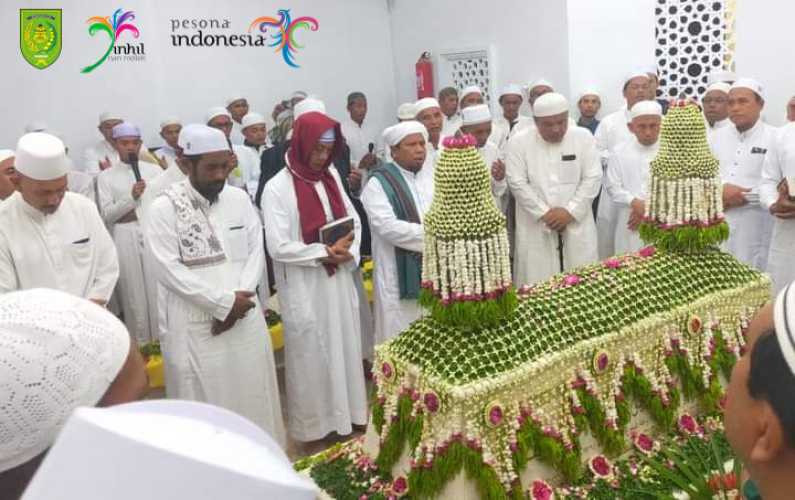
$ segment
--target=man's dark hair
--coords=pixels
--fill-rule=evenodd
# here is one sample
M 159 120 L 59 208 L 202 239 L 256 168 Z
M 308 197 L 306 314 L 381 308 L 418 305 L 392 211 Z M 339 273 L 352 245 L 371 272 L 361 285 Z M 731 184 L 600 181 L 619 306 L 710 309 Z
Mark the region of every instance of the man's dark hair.
M 441 89 L 438 95 L 439 100 L 441 100 L 449 96 L 458 96 L 458 92 L 456 88 L 452 87 L 446 87 Z
M 347 106 L 350 106 L 355 100 L 360 98 L 365 100 L 366 102 L 366 97 L 364 93 L 359 91 L 354 91 L 356 92 L 351 92 L 347 97 Z
M 770 404 L 779 420 L 789 446 L 795 447 L 795 376 L 783 356 L 775 331 L 769 329 L 758 338 L 751 353 L 751 360 L 748 381 L 748 389 L 751 397 L 757 400 L 765 400 Z

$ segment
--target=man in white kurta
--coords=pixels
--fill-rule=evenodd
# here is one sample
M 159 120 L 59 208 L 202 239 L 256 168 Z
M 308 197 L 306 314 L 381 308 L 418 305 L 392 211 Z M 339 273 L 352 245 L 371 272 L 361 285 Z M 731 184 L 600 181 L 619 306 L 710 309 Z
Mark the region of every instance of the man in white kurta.
M 380 149 L 380 138 L 378 132 L 366 118 L 368 109 L 366 96 L 360 92 L 353 92 L 348 95 L 347 100 L 348 117 L 341 121 L 342 131 L 350 151 L 351 170 L 356 168 L 366 170 L 375 166 L 377 162 L 376 152 Z M 367 181 L 364 175 L 362 185 Z
M 600 123 L 594 135 L 602 164 L 604 174 L 610 158 L 620 144 L 634 138 L 627 124 L 631 121 L 630 110 L 639 101 L 649 100 L 649 88 L 650 80 L 647 72 L 639 69 L 629 73 L 625 78 L 623 84 L 623 94 L 626 106 L 606 116 Z M 617 225 L 616 208 L 606 189 L 602 189 L 597 214 L 598 250 L 599 258 L 607 258 L 615 253 L 614 240 Z M 603 176 L 603 188 L 606 183 L 606 176 Z
M 245 115 L 249 113 L 249 105 L 247 99 L 239 94 L 234 95 L 226 100 L 226 108 L 229 113 L 232 120 L 232 126 L 229 137 L 233 145 L 242 145 L 244 142 L 244 136 L 242 132 L 243 127 L 242 120 Z
M 390 166 L 383 166 L 393 175 L 397 174 L 408 189 L 402 195 L 409 199 L 419 220 L 414 222 L 398 216 L 383 186 L 381 174 L 367 184 L 361 198 L 372 228 L 372 243 L 374 266 L 374 302 L 376 343 L 380 344 L 400 333 L 421 316 L 422 310 L 417 301 L 418 297 L 401 298 L 396 253 L 400 251 L 410 252 L 418 256 L 423 251 L 424 235 L 422 220 L 429 209 L 433 198 L 433 176 L 423 168 L 426 153 L 425 144 L 427 133 L 424 126 L 415 121 L 406 121 L 385 130 L 385 138 L 392 151 L 393 161 Z
M 142 181 L 136 181 L 129 154 L 137 151 L 140 146 L 140 130 L 132 124 L 123 122 L 113 127 L 113 138 L 119 157 L 123 156 L 126 161 L 117 161 L 97 176 L 98 202 L 102 216 L 112 235 L 119 255 L 120 274 L 117 293 L 125 324 L 133 337 L 141 344 L 157 339 L 156 290 L 156 281 L 150 276 L 144 263 L 144 242 L 139 221 L 143 215 L 142 202 L 147 183 L 163 173 L 159 165 L 138 160 L 138 166 Z
M 262 308 L 254 292 L 264 269 L 264 252 L 261 227 L 252 204 L 244 192 L 224 185 L 232 160 L 227 140 L 221 132 L 205 126 L 195 126 L 185 139 L 184 153 L 188 164 L 189 178 L 168 188 L 152 205 L 146 224 L 147 245 L 156 261 L 166 328 L 160 336 L 165 363 L 167 397 L 208 402 L 226 408 L 247 418 L 267 431 L 282 446 L 286 446 L 273 353 Z
M 262 207 L 268 250 L 273 262 L 276 286 L 284 328 L 288 428 L 290 436 L 299 441 L 312 441 L 320 439 L 333 432 L 346 436 L 352 432 L 352 424 L 363 425 L 367 423 L 367 405 L 362 361 L 359 298 L 355 285 L 353 272 L 358 265 L 358 252 L 361 227 L 355 208 L 346 194 L 336 169 L 330 167 L 331 155 L 326 166 L 343 200 L 345 212 L 354 219 L 354 235 L 348 250 L 351 259 L 337 266 L 336 271 L 330 275 L 326 265 L 331 247 L 319 242 L 306 243 L 302 234 L 301 218 L 295 184 L 303 181 L 293 170 L 290 151 L 287 152 L 287 168 L 281 169 L 265 186 Z M 310 120 L 319 120 L 320 112 L 308 112 L 294 122 L 291 150 L 301 143 L 311 150 L 315 144 L 305 145 L 303 124 Z M 326 222 L 335 220 L 328 195 L 322 181 L 310 182 L 321 205 Z M 338 124 L 333 135 L 335 142 L 341 133 Z M 326 117 L 328 123 L 337 123 Z
M 262 154 L 268 147 L 267 126 L 264 116 L 258 113 L 251 112 L 245 115 L 241 122 L 241 132 L 244 138 L 242 147 L 235 148 L 236 154 L 241 158 L 240 163 L 246 170 L 246 190 L 252 198 L 256 195 L 261 171 Z
M 505 174 L 504 156 L 497 146 L 490 140 L 493 135 L 492 126 L 492 117 L 487 104 L 481 104 L 468 107 L 462 110 L 462 122 L 461 133 L 474 136 L 477 142 L 477 148 L 490 172 L 491 190 L 496 206 L 505 214 L 508 198 L 507 193 L 508 189 Z
M 158 161 L 158 163 L 164 170 L 176 164 L 177 154 L 177 143 L 180 132 L 182 128 L 182 122 L 176 117 L 167 117 L 160 121 L 160 136 L 164 141 L 164 145 L 158 149 L 153 153 Z
M 241 144 L 236 144 L 231 141 L 231 134 L 234 122 L 232 116 L 226 108 L 220 107 L 209 108 L 206 114 L 205 121 L 206 125 L 222 131 L 229 141 L 236 159 L 237 165 L 231 172 L 228 179 L 228 183 L 233 186 L 249 191 L 250 186 L 254 186 L 254 192 L 249 192 L 250 197 L 256 193 L 256 188 L 259 179 L 260 163 L 250 155 L 249 149 Z
M 523 102 L 523 96 L 521 86 L 514 84 L 509 84 L 500 92 L 499 101 L 502 111 L 502 113 L 492 121 L 492 134 L 488 141 L 494 144 L 501 150 L 503 150 L 509 139 L 523 128 L 528 126 L 532 126 L 532 118 L 520 115 L 519 112 Z
M 707 125 L 707 132 L 708 140 L 712 140 L 715 133 L 724 127 L 731 126 L 731 121 L 728 116 L 729 112 L 728 107 L 730 84 L 722 82 L 715 82 L 707 88 L 702 99 L 704 117 Z
M 442 113 L 442 127 L 440 130 L 442 136 L 453 136 L 460 127 L 461 123 L 461 118 L 458 113 L 459 109 L 459 101 L 458 92 L 455 87 L 446 87 L 441 89 L 438 95 L 438 104 Z
M 514 281 L 518 286 L 540 282 L 563 270 L 571 269 L 597 260 L 596 230 L 591 211 L 591 204 L 599 189 L 601 168 L 593 137 L 587 129 L 569 126 L 568 102 L 561 94 L 549 93 L 535 100 L 534 109 L 536 127 L 522 131 L 509 141 L 506 156 L 507 178 L 509 187 L 516 201 L 516 242 L 514 252 Z
M 616 208 L 615 254 L 635 252 L 644 245 L 638 234 L 638 226 L 642 221 L 647 193 L 650 163 L 655 157 L 659 148 L 658 142 L 663 108 L 655 101 L 641 101 L 632 108 L 630 128 L 634 136 L 617 147 L 615 152 L 610 158 L 608 163 L 606 189 Z
M 795 123 L 790 123 L 779 130 L 775 147 L 766 156 L 759 188 L 761 205 L 773 215 L 774 220 L 767 265 L 776 293 L 795 280 Z
M 39 288 L 57 289 L 105 305 L 110 298 L 119 275 L 119 266 L 113 242 L 94 204 L 83 196 L 66 191 L 66 176 L 70 164 L 66 158 L 64 144 L 54 136 L 44 133 L 30 133 L 21 138 L 16 151 L 17 191 L 0 204 L 0 294 L 16 290 Z
M 764 104 L 762 89 L 757 81 L 742 78 L 733 84 L 729 94 L 729 107 L 732 126 L 719 130 L 712 138 L 710 145 L 713 153 L 719 161 L 723 190 L 724 209 L 730 232 L 729 238 L 725 245 L 727 250 L 741 261 L 762 271 L 767 270 L 767 260 L 774 219 L 765 207 L 760 204 L 759 187 L 762 177 L 762 170 L 767 154 L 774 154 L 777 129 L 763 122 L 761 115 Z
M 119 161 L 119 155 L 114 145 L 112 134 L 112 129 L 123 121 L 120 115 L 108 112 L 100 114 L 98 129 L 103 138 L 85 150 L 81 163 L 76 165 L 77 169 L 93 176 L 98 175 L 101 171 L 111 167 L 115 163 Z M 138 151 L 139 158 L 145 161 L 157 164 L 157 161 L 142 141 Z
M 414 110 L 416 114 L 415 119 L 424 125 L 428 134 L 428 140 L 426 144 L 426 148 L 427 152 L 423 169 L 432 172 L 435 168 L 435 163 L 442 147 L 444 115 L 438 101 L 434 98 L 424 98 L 417 101 L 414 106 Z

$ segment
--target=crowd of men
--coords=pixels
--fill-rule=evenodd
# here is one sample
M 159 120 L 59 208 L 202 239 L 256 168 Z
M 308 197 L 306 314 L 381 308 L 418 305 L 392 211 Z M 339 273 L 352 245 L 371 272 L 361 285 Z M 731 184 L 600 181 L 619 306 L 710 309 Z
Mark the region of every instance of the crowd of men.
M 162 147 L 152 150 L 142 143 L 140 129 L 117 114 L 102 113 L 97 127 L 102 137 L 79 161 L 70 160 L 63 142 L 41 124 L 32 125 L 13 150 L 0 150 L 0 297 L 22 290 L 49 288 L 92 301 L 121 317 L 132 340 L 127 357 L 136 363 L 136 346 L 158 340 L 164 356 L 167 398 L 211 402 L 252 420 L 284 447 L 285 432 L 273 351 L 265 320 L 265 307 L 274 289 L 284 327 L 287 430 L 294 441 L 311 442 L 335 433 L 344 436 L 368 422 L 364 361 L 372 356 L 373 345 L 394 337 L 423 314 L 417 303 L 423 244 L 423 219 L 433 201 L 435 164 L 447 136 L 472 134 L 491 177 L 491 195 L 508 220 L 515 285 L 535 283 L 570 269 L 642 247 L 637 228 L 644 219 L 649 163 L 657 154 L 661 123 L 669 102 L 658 98 L 656 71 L 631 71 L 621 84 L 625 104 L 599 121 L 600 93 L 590 89 L 577 96 L 578 121 L 571 119 L 569 100 L 542 79 L 526 86 L 508 85 L 499 93 L 499 111 L 493 115 L 478 86 L 442 89 L 438 96 L 400 105 L 394 125 L 379 131 L 367 120 L 367 97 L 354 91 L 347 98 L 348 116 L 339 121 L 328 115 L 323 102 L 300 91 L 276 106 L 270 131 L 264 116 L 250 111 L 245 97 L 233 95 L 224 106 L 209 109 L 203 123 L 185 124 L 172 117 L 161 122 Z M 795 278 L 795 124 L 776 128 L 764 122 L 765 93 L 753 79 L 718 73 L 700 100 L 711 150 L 720 163 L 725 214 L 732 233 L 725 249 L 752 267 L 771 273 L 777 291 Z M 361 257 L 368 255 L 374 259 L 374 305 L 371 311 L 362 282 Z M 791 366 L 791 346 L 783 351 Z M 9 465 L 16 468 L 36 454 Z M 520 113 L 526 103 L 530 116 Z

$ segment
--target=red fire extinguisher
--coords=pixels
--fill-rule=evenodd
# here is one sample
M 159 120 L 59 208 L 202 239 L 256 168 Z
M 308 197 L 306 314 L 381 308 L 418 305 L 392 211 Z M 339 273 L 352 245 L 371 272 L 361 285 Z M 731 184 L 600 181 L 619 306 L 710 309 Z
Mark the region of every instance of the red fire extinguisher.
M 430 52 L 427 51 L 422 53 L 415 66 L 416 73 L 417 95 L 418 99 L 434 96 L 433 69 Z

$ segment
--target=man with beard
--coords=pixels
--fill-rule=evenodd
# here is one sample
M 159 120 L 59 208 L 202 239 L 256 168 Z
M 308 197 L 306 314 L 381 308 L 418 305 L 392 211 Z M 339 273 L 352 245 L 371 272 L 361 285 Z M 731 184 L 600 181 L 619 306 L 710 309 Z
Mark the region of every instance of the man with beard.
M 284 447 L 284 434 L 274 360 L 263 312 L 255 291 L 264 270 L 263 236 L 259 220 L 249 198 L 243 191 L 226 186 L 226 179 L 235 162 L 225 134 L 209 126 L 194 125 L 185 128 L 180 140 L 188 179 L 172 185 L 153 202 L 147 214 L 145 233 L 148 247 L 154 258 L 160 289 L 158 309 L 164 312 L 165 327 L 160 336 L 165 365 L 167 396 L 171 398 L 201 401 L 224 407 L 249 419 L 267 431 Z

